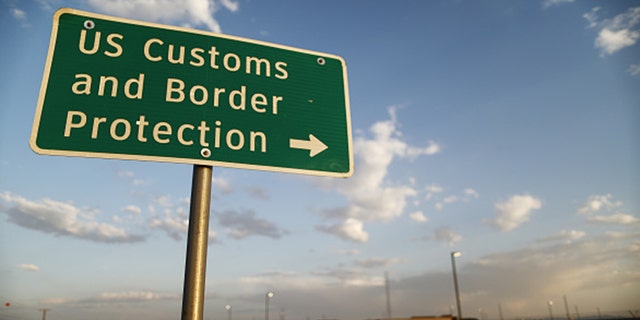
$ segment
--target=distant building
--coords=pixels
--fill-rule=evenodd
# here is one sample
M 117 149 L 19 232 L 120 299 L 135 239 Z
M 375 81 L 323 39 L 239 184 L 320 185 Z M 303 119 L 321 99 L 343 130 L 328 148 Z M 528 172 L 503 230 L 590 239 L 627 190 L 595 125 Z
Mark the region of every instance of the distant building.
M 390 319 L 386 318 L 366 319 L 367 320 L 457 320 L 459 319 L 455 316 L 448 314 L 444 314 L 446 315 L 435 316 L 431 315 L 413 316 L 406 318 L 395 317 Z M 464 318 L 461 320 L 479 320 L 476 318 Z

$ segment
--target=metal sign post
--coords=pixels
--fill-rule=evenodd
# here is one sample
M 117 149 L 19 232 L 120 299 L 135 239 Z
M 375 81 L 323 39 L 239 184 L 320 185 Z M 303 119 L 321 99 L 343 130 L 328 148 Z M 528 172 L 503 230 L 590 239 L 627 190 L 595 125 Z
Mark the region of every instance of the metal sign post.
M 204 297 L 206 274 L 210 202 L 212 175 L 212 166 L 194 165 L 193 173 L 188 234 L 185 273 L 183 292 L 182 320 L 203 320 Z

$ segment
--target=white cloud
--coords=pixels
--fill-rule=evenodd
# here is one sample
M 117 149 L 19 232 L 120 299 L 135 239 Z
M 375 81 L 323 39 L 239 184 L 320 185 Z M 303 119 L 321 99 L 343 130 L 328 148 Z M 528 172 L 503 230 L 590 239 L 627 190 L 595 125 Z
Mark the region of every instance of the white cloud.
M 154 196 L 153 201 L 158 205 L 164 208 L 170 208 L 174 206 L 170 197 L 166 195 L 161 195 L 163 196 Z
M 436 209 L 441 210 L 444 206 L 446 204 L 452 204 L 457 202 L 461 199 L 459 197 L 454 195 L 450 195 L 441 200 L 443 201 L 438 202 L 434 205 Z
M 597 13 L 600 9 L 600 7 L 594 7 L 588 12 L 582 15 L 587 20 L 589 24 L 588 24 L 587 28 L 593 28 L 597 26 L 599 22 L 598 21 L 598 17 Z
M 626 47 L 634 45 L 640 37 L 640 32 L 633 30 L 624 29 L 620 30 L 612 30 L 605 28 L 599 32 L 598 36 L 595 41 L 595 46 L 601 49 L 604 54 L 612 54 Z
M 534 197 L 527 195 L 514 195 L 507 201 L 495 204 L 495 208 L 498 213 L 496 219 L 490 222 L 501 231 L 510 231 L 518 227 L 529 220 L 532 211 L 535 210 L 540 209 L 542 205 L 540 200 Z
M 613 29 L 624 29 L 624 28 L 628 29 L 633 27 L 640 23 L 640 6 L 638 7 L 630 8 L 624 13 L 619 14 L 612 19 L 607 21 L 607 26 Z
M 117 172 L 117 176 L 129 182 L 131 185 L 136 186 L 147 184 L 148 182 L 142 179 L 137 178 L 133 177 L 135 176 L 134 172 L 122 170 Z
M 313 274 L 319 276 L 334 278 L 344 287 L 366 287 L 379 286 L 384 284 L 384 278 L 379 276 L 372 276 L 365 273 L 363 269 L 347 268 L 339 267 L 337 268 L 325 268 L 326 270 L 313 272 Z
M 617 213 L 610 215 L 606 216 L 598 215 L 591 216 L 587 218 L 587 221 L 593 223 L 611 224 L 624 225 L 635 225 L 639 223 L 640 219 L 639 219 L 632 215 L 621 213 Z
M 255 186 L 249 186 L 245 188 L 246 191 L 252 198 L 262 200 L 269 200 L 270 196 L 269 197 L 269 192 L 267 189 Z
M 0 199 L 12 206 L 2 211 L 10 217 L 8 221 L 26 228 L 56 235 L 68 236 L 90 241 L 110 243 L 121 242 L 136 242 L 145 240 L 143 236 L 132 234 L 123 229 L 111 224 L 96 221 L 97 210 L 79 208 L 70 203 L 65 203 L 49 199 L 44 199 L 40 201 L 32 201 L 6 192 L 0 193 Z
M 487 306 L 495 306 L 497 301 L 501 304 L 506 318 L 525 318 L 537 315 L 540 319 L 546 311 L 546 303 L 550 298 L 561 304 L 562 294 L 566 291 L 570 304 L 580 297 L 579 306 L 601 306 L 602 310 L 625 310 L 637 304 L 637 296 L 640 286 L 637 264 L 640 233 L 632 228 L 626 228 L 624 232 L 585 236 L 570 242 L 534 242 L 524 248 L 517 246 L 509 251 L 497 251 L 487 254 L 465 254 L 456 260 L 463 302 L 468 308 L 470 317 L 480 307 L 486 308 L 490 318 L 498 313 L 496 308 L 493 314 Z M 303 318 L 308 314 L 322 315 L 330 310 L 326 318 L 361 319 L 380 317 L 380 306 L 384 306 L 384 289 L 385 281 L 381 268 L 385 258 L 371 257 L 363 252 L 361 259 L 342 257 L 331 266 L 319 266 L 307 272 L 291 271 L 280 265 L 276 271 L 269 270 L 232 279 L 215 281 L 220 288 L 242 285 L 243 293 L 228 298 L 240 305 L 245 301 L 255 301 L 254 309 L 264 311 L 264 293 L 267 288 L 276 290 L 274 306 L 286 301 L 286 318 Z M 391 278 L 392 309 L 404 314 L 424 314 L 425 310 L 434 314 L 446 313 L 453 297 L 451 272 L 448 253 L 440 257 L 446 268 L 427 268 L 422 271 L 400 274 Z M 106 304 L 111 318 L 117 309 L 130 307 L 129 302 L 146 302 L 145 290 L 124 288 L 120 291 L 96 295 L 82 301 Z M 57 304 L 64 303 L 64 298 L 42 300 L 42 305 L 62 310 Z M 615 297 L 612 304 L 601 305 L 603 297 Z M 153 291 L 151 297 L 165 297 L 169 299 L 173 296 Z M 68 306 L 79 305 L 76 299 Z M 139 304 L 147 310 L 149 305 Z M 594 291 L 599 294 L 591 296 Z M 374 306 L 369 308 L 357 306 Z
M 443 198 L 434 204 L 434 207 L 438 210 L 442 210 L 445 205 L 461 202 L 469 202 L 470 200 L 479 198 L 478 192 L 470 188 L 464 190 L 463 194 L 459 196 L 455 195 L 449 195 Z M 435 195 L 428 190 L 427 199 L 431 199 Z M 439 187 L 438 191 L 442 191 L 443 189 Z
M 436 194 L 443 192 L 444 189 L 440 186 L 435 184 L 431 184 L 426 186 L 425 189 L 427 193 L 425 198 L 428 200 L 432 199 Z
M 351 268 L 339 267 L 335 268 L 325 267 L 322 270 L 311 272 L 310 276 L 307 274 L 300 274 L 296 272 L 288 271 L 267 271 L 253 276 L 241 277 L 240 281 L 245 288 L 249 286 L 262 289 L 266 287 L 279 287 L 281 299 L 285 299 L 297 306 L 299 310 L 309 310 L 307 303 L 317 304 L 319 300 L 311 299 L 307 299 L 297 300 L 298 297 L 305 296 L 309 297 L 310 289 L 315 292 L 319 291 L 332 290 L 338 288 L 338 292 L 343 292 L 349 288 L 378 287 L 384 284 L 384 278 L 380 276 L 373 276 L 367 273 L 361 268 Z M 322 299 L 327 296 L 326 292 L 320 295 L 310 294 Z M 345 302 L 344 297 L 341 297 L 339 302 Z M 326 279 L 334 280 L 327 283 Z
M 348 218 L 343 221 L 329 226 L 325 226 L 321 225 L 315 227 L 317 230 L 337 236 L 345 240 L 359 242 L 363 243 L 368 241 L 369 237 L 368 233 L 363 229 L 363 222 L 353 218 Z
M 223 6 L 230 11 L 234 12 L 238 11 L 239 7 L 239 4 L 240 3 L 229 0 L 222 0 L 220 1 Z
M 423 222 L 427 222 L 428 220 L 428 219 L 424 214 L 422 211 L 417 211 L 415 212 L 410 214 L 409 217 L 413 220 L 421 223 Z
M 640 21 L 640 7 L 630 8 L 625 12 L 617 15 L 612 19 L 600 21 L 597 15 L 600 8 L 596 7 L 582 16 L 588 21 L 588 28 L 601 27 L 593 45 L 601 51 L 601 56 L 610 55 L 627 47 L 635 45 L 640 37 L 640 30 L 634 29 Z
M 213 177 L 212 182 L 212 186 L 216 191 L 221 193 L 224 194 L 229 194 L 233 192 L 233 189 L 232 189 L 228 180 L 222 177 Z
M 251 210 L 237 211 L 227 210 L 219 214 L 219 222 L 225 229 L 230 236 L 235 239 L 241 239 L 252 236 L 261 236 L 276 239 L 278 239 L 285 235 L 289 234 L 289 232 L 280 228 L 272 222 L 257 217 L 255 212 Z
M 41 9 L 49 12 L 53 12 L 55 9 L 53 8 L 54 4 L 57 0 L 36 0 L 36 1 L 40 6 Z
M 36 272 L 40 271 L 40 269 L 37 265 L 31 264 L 22 264 L 18 265 L 18 268 L 23 270 L 28 271 Z
M 454 195 L 452 196 L 448 196 L 443 199 L 443 202 L 448 204 L 457 202 L 458 201 L 458 197 Z
M 401 216 L 406 206 L 408 198 L 416 195 L 417 191 L 412 186 L 393 183 L 387 180 L 388 169 L 395 159 L 412 159 L 421 155 L 432 155 L 439 152 L 440 148 L 437 143 L 430 140 L 425 148 L 411 146 L 401 139 L 402 134 L 398 129 L 395 107 L 390 107 L 388 111 L 391 119 L 374 123 L 369 130 L 373 137 L 369 139 L 363 136 L 357 137 L 354 142 L 354 150 L 358 168 L 353 177 L 347 180 L 323 180 L 326 188 L 332 190 L 336 190 L 346 196 L 349 203 L 342 207 L 325 210 L 324 214 L 326 218 L 343 220 L 343 222 L 328 226 L 320 226 L 319 230 L 335 234 L 343 238 L 352 235 L 355 241 L 367 241 L 368 236 L 363 229 L 363 223 L 371 221 L 389 221 Z
M 176 294 L 160 294 L 155 292 L 149 291 L 128 291 L 126 292 L 112 292 L 102 293 L 97 297 L 90 300 L 92 300 L 103 302 L 125 302 L 140 301 L 163 300 L 177 300 L 180 296 Z
M 26 21 L 27 18 L 26 13 L 26 12 L 20 9 L 16 8 L 12 8 L 10 11 L 13 17 L 21 21 Z
M 181 240 L 187 235 L 189 222 L 189 213 L 188 211 L 190 199 L 186 197 L 177 199 L 174 205 L 174 200 L 168 196 L 155 196 L 153 199 L 155 205 L 161 206 L 162 212 L 159 214 L 154 205 L 150 205 L 147 211 L 153 215 L 147 222 L 147 226 L 152 229 L 164 231 L 169 237 L 177 241 Z M 215 242 L 217 234 L 210 229 L 208 236 L 208 242 Z
M 412 159 L 422 155 L 433 155 L 438 153 L 442 150 L 441 149 L 440 145 L 435 142 L 431 140 L 427 142 L 429 146 L 422 148 L 412 147 L 408 147 L 406 151 L 407 158 L 408 157 Z
M 133 205 L 129 205 L 121 209 L 124 212 L 130 213 L 132 214 L 139 215 L 142 213 L 142 209 L 140 207 Z
M 345 286 L 354 287 L 378 287 L 384 285 L 384 278 L 379 276 L 361 276 L 363 277 L 349 279 L 345 280 L 344 284 Z
M 305 290 L 308 288 L 313 288 L 317 289 L 325 286 L 324 281 L 320 278 L 322 277 L 302 275 L 296 272 L 290 271 L 280 271 L 267 271 L 254 275 L 241 277 L 236 281 L 239 281 L 243 288 L 251 288 L 254 290 L 259 290 L 261 295 L 265 294 L 261 291 L 265 288 L 278 288 L 279 292 L 276 292 L 276 296 L 282 298 L 285 292 L 292 295 L 286 300 L 291 302 L 290 298 L 298 296 L 292 291 Z M 286 289 L 282 287 L 286 285 Z
M 220 33 L 221 28 L 214 16 L 218 9 L 219 5 L 230 11 L 234 12 L 238 10 L 238 3 L 230 0 L 215 1 L 209 0 L 190 0 L 184 1 L 162 0 L 88 0 L 89 5 L 103 12 L 119 16 L 149 21 L 155 21 L 165 23 L 176 23 L 185 26 L 195 25 L 196 26 L 203 26 L 212 31 Z
M 373 268 L 386 267 L 399 263 L 397 258 L 370 258 L 368 259 L 359 259 L 355 261 L 355 265 L 356 265 L 363 268 L 369 269 Z
M 627 70 L 631 76 L 635 76 L 640 75 L 640 64 L 631 64 Z
M 465 189 L 464 194 L 474 198 L 479 198 L 479 195 L 477 191 L 473 189 L 469 188 L 467 189 Z
M 431 184 L 426 186 L 425 189 L 428 193 L 439 193 L 443 191 L 444 190 L 443 187 L 440 186 L 435 184 Z
M 464 263 L 459 265 L 460 275 L 471 275 L 464 282 L 463 294 L 467 295 L 467 305 L 485 306 L 500 300 L 503 306 L 509 306 L 509 314 L 533 314 L 540 311 L 540 301 L 547 301 L 551 297 L 560 297 L 560 292 L 573 292 L 574 298 L 581 293 L 586 300 L 580 303 L 595 305 L 600 302 L 604 294 L 626 300 L 619 305 L 636 302 L 640 276 L 637 270 L 638 252 L 631 252 L 630 245 L 637 242 L 640 234 L 629 229 L 628 233 L 584 236 L 579 232 L 566 231 L 565 238 L 574 238 L 570 241 L 535 243 L 531 246 L 506 252 L 495 252 L 474 260 L 463 254 Z M 424 291 L 425 284 L 437 286 L 438 281 L 442 280 L 442 287 L 450 284 L 450 275 L 425 273 L 425 279 L 408 278 L 393 286 L 395 291 L 412 289 L 423 300 L 428 293 Z M 488 290 L 488 295 L 471 297 L 470 294 Z M 589 298 L 585 293 L 597 291 L 598 295 Z M 431 303 L 448 303 L 448 299 Z M 440 299 L 438 294 L 433 292 L 434 299 Z M 632 296 L 626 297 L 629 292 Z
M 59 305 L 76 306 L 80 305 L 84 306 L 91 305 L 103 305 L 107 303 L 117 304 L 139 302 L 171 300 L 179 300 L 181 295 L 175 294 L 167 294 L 150 291 L 126 291 L 124 292 L 107 292 L 99 293 L 98 295 L 82 299 L 66 298 L 53 298 L 45 299 L 41 302 L 47 305 Z
M 588 200 L 578 209 L 578 213 L 583 214 L 588 214 L 597 212 L 601 210 L 601 209 L 605 209 L 610 210 L 619 207 L 623 205 L 623 203 L 618 201 L 616 202 L 612 201 L 613 196 L 610 193 L 605 195 L 594 195 L 590 196 Z
M 570 243 L 573 241 L 578 240 L 586 236 L 586 232 L 582 231 L 572 230 L 561 230 L 559 233 L 546 237 L 538 239 L 538 242 L 555 242 L 557 241 L 565 243 Z
M 575 2 L 574 1 L 576 0 L 545 0 L 543 3 L 543 8 L 548 8 L 552 6 L 558 6 L 562 4 Z
M 360 251 L 356 249 L 334 249 L 330 251 L 335 253 L 343 255 L 352 256 L 359 255 L 360 253 Z
M 18 8 L 12 7 L 14 8 L 10 8 L 10 14 L 19 22 L 22 27 L 28 27 L 30 26 L 27 18 L 27 14 L 25 11 Z
M 462 236 L 454 232 L 451 228 L 447 227 L 439 227 L 439 228 L 435 230 L 433 236 L 429 237 L 426 238 L 428 239 L 432 239 L 436 241 L 443 242 L 444 242 L 452 246 L 462 240 Z
M 128 178 L 132 178 L 134 175 L 135 174 L 131 171 L 125 170 L 120 170 L 122 171 L 118 171 L 117 174 L 119 177 Z
M 168 236 L 177 241 L 182 240 L 187 233 L 188 229 L 188 219 L 183 217 L 179 217 L 168 215 L 164 216 L 166 217 L 160 218 L 156 217 L 152 218 L 148 221 L 148 226 L 153 229 L 158 229 L 164 231 Z
M 164 217 L 154 217 L 148 220 L 147 224 L 149 228 L 163 231 L 171 238 L 177 241 L 181 240 L 186 236 L 188 232 L 189 220 L 181 216 L 176 216 L 166 212 Z M 210 229 L 208 233 L 208 241 L 211 243 L 216 241 L 217 237 L 217 233 Z
M 632 225 L 638 224 L 640 220 L 632 215 L 618 212 L 614 214 L 608 215 L 596 214 L 602 211 L 610 212 L 623 206 L 622 201 L 613 201 L 613 196 L 609 193 L 604 195 L 591 195 L 588 199 L 577 211 L 578 214 L 587 215 L 586 221 L 590 223 L 601 224 Z
M 434 197 L 439 193 L 441 193 L 445 189 L 440 186 L 436 184 L 432 184 L 427 186 L 426 185 L 425 189 L 427 193 L 425 196 L 425 199 L 430 200 Z

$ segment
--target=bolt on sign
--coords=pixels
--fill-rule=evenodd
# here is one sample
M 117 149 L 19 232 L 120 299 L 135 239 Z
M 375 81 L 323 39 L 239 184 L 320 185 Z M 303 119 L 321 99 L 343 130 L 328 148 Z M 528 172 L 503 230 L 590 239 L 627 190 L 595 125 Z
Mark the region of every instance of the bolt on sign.
M 348 178 L 354 172 L 346 65 L 342 58 L 334 55 L 202 31 L 118 18 L 70 9 L 59 9 L 54 16 L 50 45 L 30 141 L 31 149 L 40 154 L 170 162 L 274 171 Z

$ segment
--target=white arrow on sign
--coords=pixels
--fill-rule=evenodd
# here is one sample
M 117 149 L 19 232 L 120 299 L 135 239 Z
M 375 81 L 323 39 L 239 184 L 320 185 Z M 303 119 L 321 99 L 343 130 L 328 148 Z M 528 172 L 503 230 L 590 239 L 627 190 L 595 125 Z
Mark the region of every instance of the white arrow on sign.
M 327 146 L 313 135 L 309 133 L 309 140 L 290 139 L 290 148 L 303 149 L 310 151 L 310 157 L 313 157 L 328 148 Z

